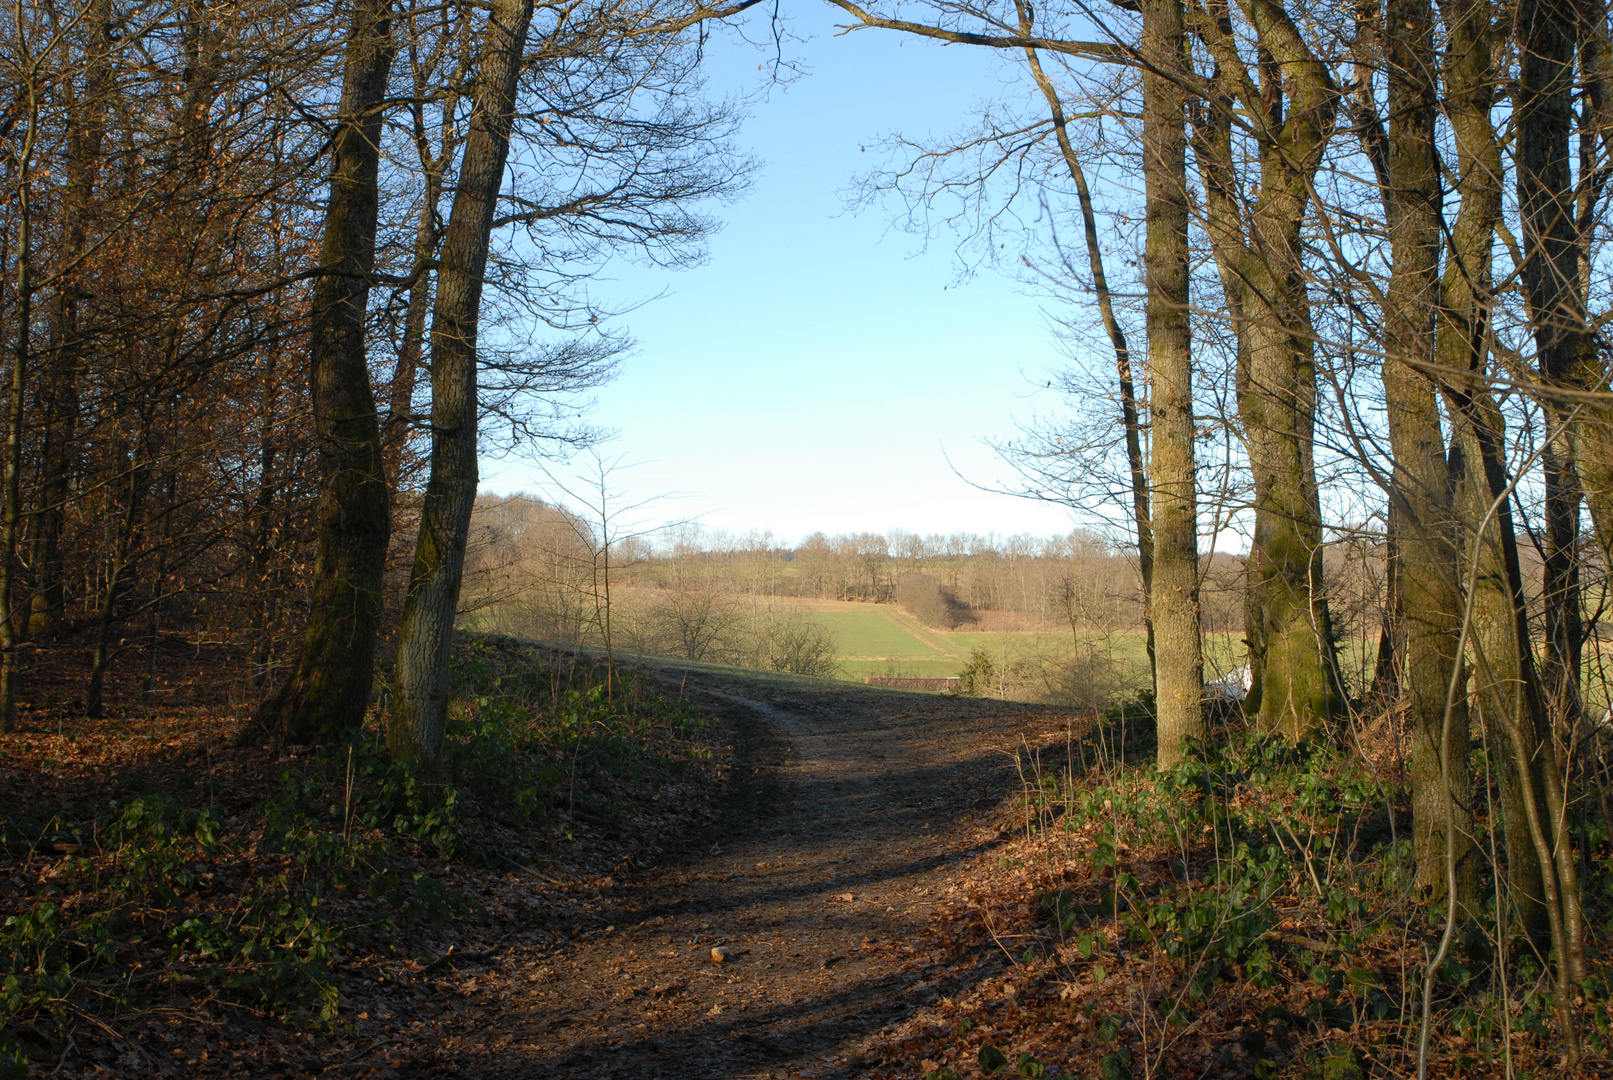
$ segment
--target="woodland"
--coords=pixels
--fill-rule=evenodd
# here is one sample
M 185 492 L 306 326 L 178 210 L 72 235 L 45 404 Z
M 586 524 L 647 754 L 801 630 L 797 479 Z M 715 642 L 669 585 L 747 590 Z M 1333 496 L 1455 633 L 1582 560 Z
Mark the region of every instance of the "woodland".
M 702 94 L 702 59 L 735 26 L 786 49 L 789 11 L 681 0 L 464 4 L 16 0 L 1 12 L 0 400 L 0 735 L 6 739 L 3 1068 L 18 1075 L 106 1038 L 145 984 L 242 1003 L 261 1022 L 341 1023 L 335 960 L 383 916 L 324 913 L 384 903 L 386 925 L 451 924 L 469 910 L 429 867 L 526 865 L 520 828 L 615 818 L 595 797 L 619 781 L 658 852 L 703 811 L 723 771 L 709 720 L 621 673 L 609 622 L 612 564 L 671 579 L 715 557 L 664 558 L 618 533 L 606 505 L 502 511 L 575 539 L 516 559 L 475 542 L 500 508 L 478 494 L 479 460 L 504 450 L 562 459 L 596 439 L 581 409 L 630 344 L 589 280 L 607 257 L 690 264 L 754 166 L 736 146 L 737 108 Z M 974 267 L 1020 275 L 1070 337 L 1066 408 L 1000 441 L 1030 497 L 1062 502 L 1132 574 L 1153 684 L 1104 720 L 1147 728 L 1145 761 L 1130 743 L 1024 799 L 1092 823 L 1079 783 L 1109 784 L 1108 893 L 1089 909 L 1043 904 L 1061 934 L 1103 919 L 1178 964 L 1119 864 L 1121 788 L 1131 829 L 1169 818 L 1214 838 L 1214 858 L 1182 850 L 1172 928 L 1192 956 L 1164 1023 L 1230 984 L 1264 993 L 1273 977 L 1197 898 L 1305 896 L 1327 914 L 1335 961 L 1389 925 L 1419 942 L 1394 1011 L 1372 1014 L 1399 1076 L 1607 1067 L 1610 708 L 1599 648 L 1613 548 L 1613 406 L 1606 190 L 1613 167 L 1613 38 L 1600 0 L 1159 0 L 828 3 L 844 29 L 993 51 L 1010 87 L 953 137 L 893 137 L 859 197 L 917 231 L 950 235 Z M 851 599 L 891 600 L 907 571 L 945 578 L 948 550 L 813 538 L 777 557 Z M 601 658 L 454 632 L 518 572 L 535 591 L 567 581 L 519 633 L 553 640 L 559 625 L 598 627 Z M 1335 883 L 1358 848 L 1319 854 L 1359 796 L 1390 831 L 1375 855 L 1410 873 Z M 1205 689 L 1206 612 L 1243 635 L 1249 679 L 1234 703 Z M 1251 812 L 1248 792 L 1315 755 L 1302 827 Z M 1057 570 L 1085 559 L 1079 538 L 1039 559 L 1036 599 L 978 598 L 980 606 L 1058 605 Z M 1373 678 L 1348 679 L 1339 660 L 1347 609 L 1376 636 Z M 1325 1060 L 1285 1051 L 1250 1068 L 1363 1076 L 1355 1050 Z M 774 651 L 813 653 L 782 607 Z M 501 807 L 476 841 L 456 806 Z M 1104 1076 L 1131 1075 L 1132 1050 L 1105 1051 Z M 1318 964 L 1329 996 L 1356 984 Z M 1356 544 L 1355 579 L 1328 564 Z M 1389 1000 L 1363 966 L 1361 1000 Z M 982 1046 L 981 1071 L 1011 1063 Z

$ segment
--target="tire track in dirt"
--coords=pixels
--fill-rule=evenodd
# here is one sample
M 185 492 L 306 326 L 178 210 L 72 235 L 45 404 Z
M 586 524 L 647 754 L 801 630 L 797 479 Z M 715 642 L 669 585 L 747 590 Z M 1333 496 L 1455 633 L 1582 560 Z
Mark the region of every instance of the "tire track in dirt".
M 601 1076 L 628 1078 L 829 1077 L 860 1075 L 856 1047 L 869 1036 L 940 996 L 954 994 L 1001 966 L 1002 955 L 984 951 L 937 964 L 915 947 L 954 864 L 996 846 L 1000 835 L 989 812 L 1018 782 L 1007 750 L 1027 727 L 1046 727 L 1045 709 L 1007 703 L 946 698 L 670 666 L 643 672 L 723 719 L 734 733 L 736 772 L 720 821 L 695 849 L 605 893 L 598 925 L 553 950 L 516 946 L 490 963 L 476 1002 L 464 1008 L 423 1071 L 491 1078 Z M 725 963 L 714 962 L 714 947 L 731 950 Z

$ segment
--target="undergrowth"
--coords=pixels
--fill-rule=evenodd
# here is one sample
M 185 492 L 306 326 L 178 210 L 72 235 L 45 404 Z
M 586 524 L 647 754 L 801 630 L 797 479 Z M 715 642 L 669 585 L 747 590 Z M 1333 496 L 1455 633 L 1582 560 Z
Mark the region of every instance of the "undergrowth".
M 1369 763 L 1345 741 L 1318 736 L 1296 745 L 1227 722 L 1169 772 L 1156 769 L 1146 703 L 1113 708 L 1081 736 L 1023 753 L 1025 792 L 1017 839 L 966 893 L 968 909 L 1013 966 L 1002 982 L 942 1003 L 933 1019 L 924 1074 L 939 1080 L 975 1073 L 1055 1077 L 1226 1076 L 1347 1078 L 1415 1073 L 1423 975 L 1443 927 L 1443 908 L 1417 891 L 1407 806 L 1392 766 Z M 1543 1075 L 1561 1053 L 1545 956 L 1495 911 L 1493 879 L 1485 917 L 1457 927 L 1456 944 L 1434 980 L 1432 1076 Z M 1591 858 L 1582 860 L 1592 972 L 1580 987 L 1579 1035 L 1591 1061 L 1606 1063 L 1613 1037 L 1608 1010 L 1609 965 L 1600 932 L 1613 918 L 1607 827 L 1588 798 L 1580 834 Z
M 154 998 L 217 999 L 287 1023 L 328 1027 L 342 1022 L 339 964 L 367 954 L 398 952 L 414 932 L 484 915 L 479 902 L 454 885 L 456 867 L 523 867 L 538 857 L 538 848 L 584 823 L 614 823 L 633 784 L 655 787 L 709 762 L 708 723 L 685 704 L 655 696 L 629 681 L 608 695 L 591 668 L 537 662 L 536 653 L 511 641 L 461 639 L 453 659 L 453 695 L 442 769 L 430 777 L 388 758 L 377 716 L 346 745 L 230 764 L 227 751 L 206 747 L 204 762 L 170 761 L 171 768 L 121 769 L 105 798 L 85 776 L 0 815 L 0 851 L 9 866 L 0 934 L 0 1080 L 25 1072 L 27 1056 Z M 242 797 L 262 775 L 258 798 Z

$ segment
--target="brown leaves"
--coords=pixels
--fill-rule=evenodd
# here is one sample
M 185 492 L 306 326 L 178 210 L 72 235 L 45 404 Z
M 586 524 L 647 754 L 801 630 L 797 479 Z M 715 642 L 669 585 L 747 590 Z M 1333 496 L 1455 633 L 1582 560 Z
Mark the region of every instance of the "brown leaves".
M 14 1013 L 1 1026 L 22 1032 L 36 1063 L 61 1060 L 63 1074 L 105 1077 L 146 1076 L 163 1067 L 186 1076 L 315 1075 L 329 1065 L 351 1075 L 398 1076 L 439 1036 L 444 1017 L 508 989 L 500 971 L 516 950 L 544 949 L 563 936 L 602 933 L 594 919 L 625 872 L 652 859 L 684 830 L 708 820 L 722 752 L 713 752 L 710 728 L 648 724 L 639 728 L 643 758 L 633 777 L 605 777 L 627 830 L 560 813 L 544 824 L 516 825 L 496 800 L 463 799 L 460 849 L 489 853 L 475 862 L 442 859 L 430 845 L 393 831 L 389 822 L 343 824 L 342 768 L 313 788 L 305 812 L 331 843 L 364 845 L 385 856 L 393 882 L 428 879 L 443 896 L 468 896 L 475 904 L 452 915 L 401 912 L 362 881 L 325 880 L 265 825 L 265 805 L 282 787 L 281 777 L 319 774 L 316 755 L 308 749 L 231 745 L 242 715 L 181 705 L 127 712 L 130 696 L 115 686 L 111 703 L 116 719 L 90 723 L 64 712 L 31 711 L 21 732 L 0 737 L 0 920 L 47 904 L 69 930 L 108 916 L 110 960 L 71 959 L 74 983 L 63 1029 L 49 1027 L 50 1012 Z M 316 1000 L 288 1027 L 258 999 L 225 981 L 253 970 L 217 953 L 205 927 L 239 924 L 261 884 L 281 876 L 293 894 L 317 886 L 316 925 L 354 931 L 328 947 L 324 970 L 335 991 L 337 1027 L 318 1023 Z M 178 834 L 159 865 L 109 827 L 136 796 L 167 799 L 185 821 L 210 820 L 217 836 L 205 843 Z M 510 649 L 501 662 L 528 665 L 542 658 Z M 498 853 L 532 852 L 534 865 L 518 867 Z M 648 985 L 617 987 L 624 1001 L 651 993 Z M 366 927 L 397 926 L 365 941 Z

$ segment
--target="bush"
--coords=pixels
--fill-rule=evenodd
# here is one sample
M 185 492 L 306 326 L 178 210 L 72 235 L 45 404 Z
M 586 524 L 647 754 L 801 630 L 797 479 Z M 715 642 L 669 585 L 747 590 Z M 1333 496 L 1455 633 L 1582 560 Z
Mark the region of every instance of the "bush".
M 959 672 L 958 692 L 965 696 L 983 697 L 993 694 L 997 689 L 996 666 L 989 652 L 983 648 L 976 648 L 971 653 L 963 669 Z
M 1119 695 L 1124 685 L 1120 665 L 1087 643 L 1072 654 L 1057 656 L 1044 661 L 1041 666 L 1041 676 L 1046 688 L 1046 698 L 1050 704 L 1083 711 L 1097 711 L 1108 707 Z
M 897 599 L 900 606 L 925 625 L 938 629 L 951 630 L 959 626 L 976 621 L 972 610 L 951 591 L 934 578 L 923 573 L 910 573 L 901 579 L 897 592 Z
M 831 677 L 839 671 L 838 653 L 839 648 L 835 633 L 826 627 L 803 617 L 790 618 L 782 627 L 773 643 L 772 666 L 774 670 L 804 675 Z

